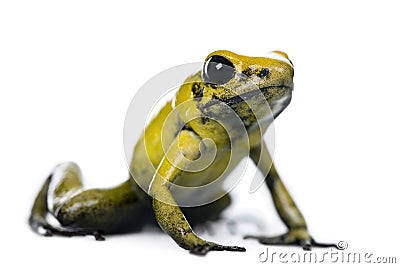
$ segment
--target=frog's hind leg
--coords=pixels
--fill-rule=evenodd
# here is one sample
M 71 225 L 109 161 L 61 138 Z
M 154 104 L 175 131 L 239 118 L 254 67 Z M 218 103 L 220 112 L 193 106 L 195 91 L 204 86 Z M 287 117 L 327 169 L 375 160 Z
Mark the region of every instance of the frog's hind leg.
M 35 199 L 34 204 L 31 210 L 31 214 L 29 220 L 29 224 L 33 231 L 46 236 L 50 236 L 55 233 L 57 234 L 69 236 L 78 235 L 85 235 L 86 233 L 81 230 L 72 230 L 64 228 L 57 223 L 50 223 L 51 218 L 54 216 L 54 208 L 58 207 L 62 200 L 71 196 L 73 192 L 79 191 L 82 187 L 79 168 L 75 163 L 64 163 L 56 166 L 51 174 L 47 177 Z M 59 187 L 56 187 L 58 194 L 53 197 L 49 192 L 57 193 L 50 190 L 54 184 L 55 180 L 59 183 Z
M 146 196 L 136 189 L 137 185 L 134 184 L 129 180 L 116 187 L 108 189 L 97 189 L 83 190 L 80 169 L 75 163 L 64 163 L 56 167 L 52 173 L 46 180 L 39 192 L 34 203 L 29 221 L 31 228 L 37 233 L 49 236 L 49 235 L 56 234 L 67 236 L 84 235 L 94 235 L 97 240 L 105 240 L 100 234 L 107 233 L 115 233 L 128 231 L 139 230 L 145 223 L 142 217 L 138 217 L 145 211 Z

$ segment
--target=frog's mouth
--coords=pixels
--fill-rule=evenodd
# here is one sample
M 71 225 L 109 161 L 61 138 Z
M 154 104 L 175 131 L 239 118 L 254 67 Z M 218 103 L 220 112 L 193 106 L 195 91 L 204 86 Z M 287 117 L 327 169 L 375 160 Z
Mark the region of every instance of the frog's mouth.
M 261 94 L 266 100 L 268 95 L 271 90 L 279 90 L 283 92 L 283 96 L 277 99 L 268 104 L 271 106 L 278 104 L 286 103 L 289 98 L 290 103 L 291 92 L 293 91 L 293 86 L 281 85 L 272 85 L 257 89 L 251 90 L 247 92 L 240 94 L 227 98 L 221 98 L 217 96 L 213 95 L 212 98 L 216 101 L 211 101 L 206 104 L 204 104 L 202 108 L 205 109 L 209 108 L 213 106 L 219 102 L 222 102 L 233 108 L 234 107 L 244 102 L 261 97 Z
M 259 97 L 260 95 L 260 90 L 264 97 L 266 97 L 266 96 L 270 90 L 275 89 L 281 90 L 287 92 L 291 93 L 293 89 L 293 87 L 292 86 L 280 85 L 271 85 L 273 86 L 269 86 L 258 89 L 256 89 L 225 99 L 218 99 L 221 101 L 230 106 L 233 106 L 238 104 L 244 101 L 252 99 L 255 97 Z M 276 103 L 278 102 L 285 101 L 281 98 L 276 100 L 275 100 L 269 105 L 271 106 Z M 285 99 L 289 96 L 286 96 L 282 98 Z
M 248 128 L 254 122 L 250 119 L 248 114 L 242 115 L 241 111 L 248 109 L 257 109 L 257 114 L 262 117 L 262 121 L 271 119 L 271 115 L 274 119 L 287 107 L 291 100 L 293 88 L 292 86 L 282 85 L 271 85 L 263 88 L 251 90 L 228 98 L 221 98 L 214 95 L 212 100 L 200 107 L 203 113 L 215 118 L 224 117 L 224 113 L 215 112 L 214 107 L 219 107 L 218 103 L 223 102 L 237 113 Z M 277 91 L 280 93 L 274 96 Z M 275 91 L 275 93 L 270 92 Z M 247 108 L 243 107 L 247 106 Z

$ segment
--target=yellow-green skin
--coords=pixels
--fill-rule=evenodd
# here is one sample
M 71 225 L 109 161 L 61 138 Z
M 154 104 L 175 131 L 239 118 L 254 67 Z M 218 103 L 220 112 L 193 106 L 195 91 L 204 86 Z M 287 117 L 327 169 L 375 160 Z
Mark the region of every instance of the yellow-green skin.
M 225 178 L 229 173 L 228 163 L 234 167 L 244 157 L 251 157 L 266 178 L 266 183 L 272 194 L 273 200 L 279 215 L 288 228 L 288 233 L 278 237 L 250 236 L 265 244 L 297 244 L 308 250 L 312 246 L 331 246 L 315 242 L 308 233 L 305 221 L 279 177 L 267 151 L 262 136 L 268 127 L 270 120 L 262 121 L 249 107 L 260 107 L 268 103 L 275 118 L 289 103 L 293 87 L 293 66 L 285 53 L 277 51 L 270 53 L 271 57 L 250 57 L 238 55 L 229 51 L 216 51 L 207 56 L 206 61 L 212 56 L 221 56 L 231 61 L 235 70 L 235 75 L 223 85 L 212 85 L 203 81 L 204 74 L 200 71 L 188 77 L 178 91 L 174 99 L 165 105 L 148 125 L 135 147 L 130 167 L 131 174 L 128 180 L 115 188 L 83 190 L 79 167 L 73 163 L 65 163 L 57 166 L 42 187 L 34 203 L 29 221 L 33 230 L 44 235 L 58 234 L 70 236 L 92 234 L 99 240 L 103 240 L 102 234 L 139 230 L 145 225 L 157 222 L 162 229 L 175 240 L 178 245 L 192 253 L 203 255 L 212 250 L 246 251 L 241 247 L 220 245 L 203 239 L 193 232 L 191 226 L 215 219 L 230 203 L 230 196 L 223 191 L 220 183 L 206 191 L 187 194 L 183 191 L 176 190 L 172 184 L 189 187 L 202 186 L 214 181 L 220 177 Z M 196 172 L 182 171 L 191 167 L 192 163 L 212 150 L 209 143 L 204 141 L 209 138 L 213 140 L 217 150 L 215 160 L 206 169 Z M 227 107 L 233 109 L 245 127 L 246 135 L 233 125 L 233 120 L 226 111 Z M 181 207 L 177 205 L 190 201 L 196 203 L 204 200 L 216 200 L 203 206 L 191 207 Z M 59 221 L 60 226 L 51 225 L 47 220 L 48 215 L 52 215 Z M 262 95 L 251 97 L 255 88 L 261 89 Z M 262 69 L 269 69 L 268 75 L 261 75 Z M 250 96 L 246 102 L 239 96 Z M 233 154 L 231 148 L 239 148 Z M 264 112 L 263 117 L 269 116 Z

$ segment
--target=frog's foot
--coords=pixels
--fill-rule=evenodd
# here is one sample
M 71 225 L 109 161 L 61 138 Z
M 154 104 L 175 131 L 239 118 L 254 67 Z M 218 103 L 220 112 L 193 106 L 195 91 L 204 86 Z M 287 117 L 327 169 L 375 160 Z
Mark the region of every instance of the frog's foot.
M 40 235 L 47 236 L 59 235 L 68 237 L 75 236 L 80 236 L 93 235 L 97 241 L 103 241 L 106 239 L 101 235 L 105 232 L 98 230 L 85 229 L 81 228 L 65 227 L 59 224 L 58 220 L 54 216 L 48 209 L 47 199 L 47 195 L 50 183 L 53 177 L 52 173 L 45 181 L 35 200 L 34 204 L 31 211 L 31 214 L 28 221 L 29 225 L 34 232 Z M 73 166 L 70 163 L 69 166 Z
M 55 235 L 70 237 L 75 236 L 85 236 L 89 235 L 94 236 L 96 241 L 104 241 L 105 239 L 103 231 L 99 230 L 94 231 L 90 230 L 70 228 L 66 228 L 61 226 L 55 226 L 49 223 L 43 218 L 39 218 L 31 217 L 29 220 L 29 224 L 31 228 L 35 233 L 48 237 Z
M 258 240 L 261 244 L 270 245 L 292 245 L 301 246 L 305 250 L 311 250 L 312 247 L 333 247 L 338 248 L 336 244 L 324 243 L 320 243 L 315 241 L 308 233 L 306 229 L 302 228 L 298 228 L 296 229 L 292 229 L 285 234 L 273 237 L 259 236 L 248 235 L 243 238 L 246 239 L 254 239 Z
M 96 241 L 105 241 L 104 232 L 100 231 L 95 231 L 76 229 L 62 228 L 56 227 L 49 225 L 43 225 L 41 226 L 40 226 L 37 232 L 38 233 L 44 236 L 51 237 L 49 236 L 58 235 L 67 237 L 78 236 L 92 236 L 94 237 Z M 41 230 L 43 231 L 38 231 Z
M 243 247 L 235 246 L 226 246 L 211 242 L 205 241 L 205 242 L 194 246 L 190 249 L 190 253 L 203 256 L 207 254 L 210 251 L 229 251 L 244 252 L 247 250 Z

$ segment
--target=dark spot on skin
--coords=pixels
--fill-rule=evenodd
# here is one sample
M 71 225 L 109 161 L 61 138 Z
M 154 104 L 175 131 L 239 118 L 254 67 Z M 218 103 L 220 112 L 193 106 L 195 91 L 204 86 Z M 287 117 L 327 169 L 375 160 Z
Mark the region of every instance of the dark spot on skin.
M 248 68 L 244 70 L 243 69 L 242 74 L 243 74 L 248 77 L 249 77 L 254 74 L 254 71 L 249 68 Z
M 195 94 L 197 94 L 199 90 L 199 83 L 193 83 L 192 88 L 192 92 Z
M 244 70 L 243 69 L 242 74 L 248 77 L 250 77 L 254 75 L 256 75 L 261 78 L 264 78 L 269 76 L 270 72 L 268 68 L 257 68 L 259 69 L 252 68 L 248 68 Z
M 196 97 L 198 101 L 203 97 L 204 87 L 202 87 L 200 83 L 193 83 L 192 87 L 192 91 L 195 99 Z
M 201 117 L 201 123 L 204 124 L 205 124 L 210 121 L 210 119 L 206 117 Z
M 190 125 L 186 123 L 182 128 L 182 130 L 184 130 L 193 131 L 193 130 L 190 126 Z M 179 131 L 178 132 L 179 134 Z
M 268 77 L 269 73 L 270 73 L 268 68 L 264 68 L 260 71 L 259 76 L 261 78 L 263 78 Z

